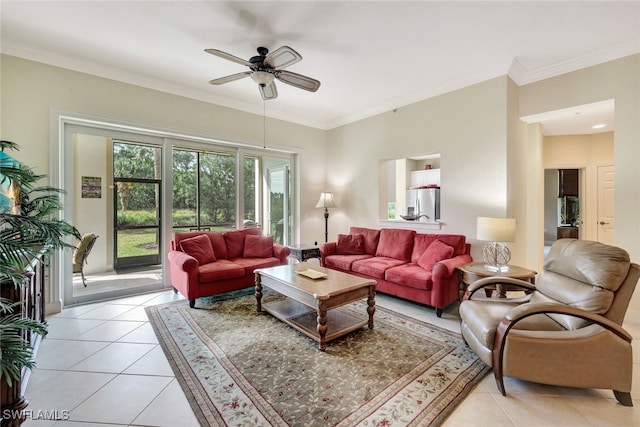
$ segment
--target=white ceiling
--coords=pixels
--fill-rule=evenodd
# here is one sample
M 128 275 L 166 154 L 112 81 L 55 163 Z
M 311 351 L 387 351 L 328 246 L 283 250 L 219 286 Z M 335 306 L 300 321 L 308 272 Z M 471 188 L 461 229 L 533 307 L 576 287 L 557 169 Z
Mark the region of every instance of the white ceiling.
M 640 1 L 491 1 L 336 1 L 231 1 L 29 1 L 0 0 L 1 49 L 3 53 L 251 112 L 324 129 L 331 128 L 508 73 L 520 85 L 640 52 Z M 256 53 L 258 45 L 272 50 L 288 44 L 305 58 L 287 69 L 322 81 L 319 91 L 312 93 L 278 82 L 279 98 L 263 103 L 255 82 L 246 78 L 216 87 L 207 83 L 212 79 L 244 71 L 246 67 L 205 53 L 204 48 L 216 48 L 247 60 Z M 590 126 L 566 129 L 566 119 L 545 123 L 545 133 L 591 133 Z M 599 121 L 613 118 L 613 108 L 592 119 Z M 576 111 L 562 111 L 575 119 Z

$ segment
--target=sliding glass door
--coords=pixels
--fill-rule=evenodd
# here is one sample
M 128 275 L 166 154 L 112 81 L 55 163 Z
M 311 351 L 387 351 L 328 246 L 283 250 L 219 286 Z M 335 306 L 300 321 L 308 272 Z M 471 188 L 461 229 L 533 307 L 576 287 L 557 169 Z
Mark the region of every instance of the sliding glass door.
M 236 226 L 236 157 L 233 153 L 197 151 L 185 149 L 173 149 L 173 231 L 179 231 L 200 230 L 217 231 L 232 229 Z
M 66 259 L 70 275 L 64 279 L 64 305 L 72 305 L 114 298 L 162 289 L 164 285 L 162 270 L 162 234 L 161 221 L 163 185 L 162 176 L 163 139 L 92 128 L 84 128 L 69 135 L 70 147 L 74 161 L 69 175 L 71 206 L 70 222 L 83 234 L 92 234 L 98 237 L 79 268 L 80 257 L 73 254 Z
M 268 180 L 269 198 L 268 213 L 269 223 L 268 230 L 274 237 L 275 242 L 281 244 L 289 244 L 290 240 L 289 187 L 289 170 L 287 166 L 283 166 L 274 168 L 268 170 Z
M 170 247 L 171 233 L 176 231 L 207 230 L 216 231 L 260 226 L 279 243 L 289 244 L 294 229 L 291 193 L 291 166 L 295 157 L 286 153 L 275 153 L 214 143 L 209 144 L 148 133 L 134 133 L 108 128 L 74 125 L 65 125 L 64 142 L 61 146 L 62 164 L 67 165 L 60 177 L 62 187 L 68 190 L 69 200 L 63 216 L 83 234 L 94 234 L 98 237 L 83 267 L 86 282 L 75 270 L 72 251 L 63 251 L 52 274 L 63 287 L 58 296 L 65 306 L 119 297 L 157 290 L 168 286 L 165 267 L 166 253 Z
M 235 228 L 263 227 L 266 234 L 272 234 L 276 242 L 287 245 L 291 240 L 291 201 L 290 158 L 267 157 L 254 154 L 243 154 L 202 151 L 184 148 L 174 148 L 173 153 L 173 231 L 207 230 L 217 231 Z M 237 157 L 242 160 L 236 165 Z
M 140 269 L 161 264 L 159 244 L 162 240 L 160 224 L 161 216 L 160 210 L 162 195 L 161 166 L 162 148 L 127 142 L 114 142 L 113 146 L 114 196 L 114 268 L 118 272 L 128 268 Z

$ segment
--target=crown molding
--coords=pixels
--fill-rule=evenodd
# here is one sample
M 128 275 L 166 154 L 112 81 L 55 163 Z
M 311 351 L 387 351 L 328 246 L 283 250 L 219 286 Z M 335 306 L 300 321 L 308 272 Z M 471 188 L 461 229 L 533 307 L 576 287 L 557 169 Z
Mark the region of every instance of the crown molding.
M 509 76 L 520 86 L 550 78 L 596 65 L 607 62 L 627 56 L 640 53 L 640 41 L 633 39 L 607 48 L 592 52 L 588 54 L 569 59 L 553 64 L 535 69 L 527 70 L 517 57 L 514 58 L 508 72 Z

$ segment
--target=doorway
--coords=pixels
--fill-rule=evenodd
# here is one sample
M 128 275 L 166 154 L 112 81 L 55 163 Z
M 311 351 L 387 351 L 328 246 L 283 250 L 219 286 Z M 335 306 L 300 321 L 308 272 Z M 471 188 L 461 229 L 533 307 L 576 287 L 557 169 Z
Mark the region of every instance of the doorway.
M 225 230 L 250 227 L 263 227 L 268 235 L 269 209 L 273 208 L 282 220 L 282 232 L 278 239 L 288 243 L 299 223 L 292 207 L 297 205 L 292 198 L 296 160 L 296 153 L 255 149 L 226 142 L 170 133 L 59 115 L 60 133 L 64 136 L 56 140 L 51 152 L 52 160 L 57 167 L 52 169 L 52 182 L 69 192 L 60 217 L 77 227 L 81 234 L 91 233 L 99 236 L 87 260 L 84 270 L 87 287 L 83 286 L 80 272 L 76 281 L 73 272 L 71 251 L 60 251 L 51 262 L 50 303 L 62 307 L 160 290 L 171 285 L 164 280 L 167 274 L 164 255 L 170 247 L 172 233 L 178 229 Z M 127 159 L 128 166 L 117 164 L 120 153 Z M 83 190 L 92 196 L 83 199 Z M 132 152 L 137 155 L 126 158 Z
M 580 238 L 588 240 L 598 240 L 598 178 L 598 166 L 614 166 L 615 99 L 606 100 L 520 117 L 524 122 L 533 125 L 528 136 L 530 148 L 541 152 L 541 160 L 538 164 L 541 170 L 578 168 L 582 170 L 580 202 Z M 530 248 L 531 264 L 541 267 L 544 261 L 540 255 L 548 250 L 549 237 L 553 232 L 548 221 L 549 211 L 554 208 L 559 201 L 549 199 L 548 180 L 544 179 L 542 207 L 538 214 L 543 216 L 537 222 L 536 230 L 532 230 L 538 237 Z M 544 251 L 539 246 L 544 246 Z
M 117 273 L 132 269 L 143 269 L 160 265 L 160 244 L 162 237 L 160 225 L 162 198 L 162 151 L 162 147 L 122 141 L 113 141 L 113 149 L 114 237 L 114 268 Z
M 74 305 L 158 290 L 164 288 L 161 256 L 162 238 L 161 227 L 162 181 L 161 176 L 162 140 L 94 128 L 79 128 L 69 134 L 69 145 L 73 160 L 69 180 L 72 184 L 72 213 L 70 222 L 83 234 L 92 233 L 98 237 L 82 268 L 82 273 L 73 272 L 70 280 L 64 280 L 64 305 Z
M 564 169 L 545 169 L 544 178 L 544 207 L 544 235 L 545 247 L 549 247 L 557 240 L 563 238 L 571 238 L 578 239 L 582 238 L 583 229 L 582 225 L 584 216 L 585 168 Z

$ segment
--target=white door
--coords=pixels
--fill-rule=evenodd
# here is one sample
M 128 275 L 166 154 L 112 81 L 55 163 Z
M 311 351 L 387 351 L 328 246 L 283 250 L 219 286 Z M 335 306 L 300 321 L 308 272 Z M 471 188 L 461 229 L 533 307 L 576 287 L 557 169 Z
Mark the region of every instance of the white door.
M 614 245 L 615 216 L 614 205 L 615 178 L 613 166 L 600 166 L 598 169 L 598 220 L 597 228 L 598 232 L 597 237 L 598 241 L 607 244 Z

